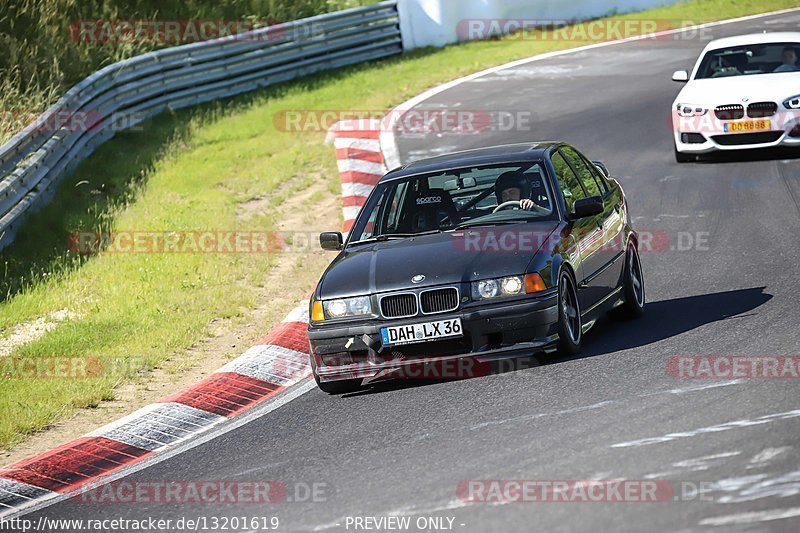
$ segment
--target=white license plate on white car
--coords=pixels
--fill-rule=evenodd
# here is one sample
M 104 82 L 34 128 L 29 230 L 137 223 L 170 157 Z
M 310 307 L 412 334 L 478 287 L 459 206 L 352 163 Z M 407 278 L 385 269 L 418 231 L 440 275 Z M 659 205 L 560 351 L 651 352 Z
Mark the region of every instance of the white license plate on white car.
M 456 318 L 445 320 L 399 326 L 384 327 L 380 329 L 382 342 L 383 346 L 400 345 L 425 342 L 447 338 L 462 337 L 463 331 L 460 318 Z

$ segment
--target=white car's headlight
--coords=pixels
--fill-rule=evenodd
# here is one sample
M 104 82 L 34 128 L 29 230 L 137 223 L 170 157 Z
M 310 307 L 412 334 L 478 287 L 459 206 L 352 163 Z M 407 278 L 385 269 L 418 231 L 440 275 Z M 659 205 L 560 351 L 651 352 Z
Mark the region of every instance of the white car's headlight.
M 337 319 L 341 318 L 363 316 L 372 314 L 371 298 L 367 296 L 358 297 L 334 300 L 322 302 L 325 319 Z
M 703 116 L 708 113 L 708 109 L 698 105 L 683 103 L 677 103 L 676 110 L 679 116 L 684 117 L 696 117 Z
M 500 278 L 477 281 L 471 284 L 472 299 L 476 301 L 534 293 L 546 290 L 546 287 L 541 277 L 538 274 L 534 273 L 523 276 L 511 276 Z
M 783 102 L 784 107 L 788 109 L 800 109 L 800 95 L 799 95 L 788 99 L 787 100 Z

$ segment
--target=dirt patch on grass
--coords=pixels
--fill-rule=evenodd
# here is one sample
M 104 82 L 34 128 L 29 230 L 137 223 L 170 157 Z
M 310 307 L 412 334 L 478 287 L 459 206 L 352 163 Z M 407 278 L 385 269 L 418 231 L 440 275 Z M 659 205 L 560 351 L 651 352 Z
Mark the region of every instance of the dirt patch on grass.
M 76 314 L 66 308 L 52 313 L 46 317 L 40 317 L 33 321 L 14 326 L 9 334 L 0 338 L 0 357 L 7 356 L 16 348 L 24 344 L 31 342 L 40 338 L 46 333 L 52 330 L 62 321 L 67 319 L 76 318 Z
M 163 366 L 134 382 L 121 384 L 114 390 L 115 400 L 101 402 L 96 408 L 80 410 L 43 431 L 27 437 L 23 442 L 7 450 L 2 450 L 1 464 L 10 464 L 50 449 L 62 443 L 90 432 L 99 427 L 197 382 L 242 353 L 261 339 L 301 301 L 307 299 L 323 270 L 334 256 L 309 242 L 309 246 L 289 246 L 286 251 L 276 255 L 274 264 L 257 288 L 258 300 L 255 308 L 243 311 L 243 316 L 232 319 L 215 319 L 208 325 L 206 338 L 182 352 L 174 354 L 164 362 Z M 269 209 L 275 214 L 278 231 L 306 235 L 337 228 L 340 224 L 340 198 L 331 192 L 323 177 L 309 183 L 299 179 L 286 182 L 276 193 L 259 199 L 257 208 L 250 200 L 248 208 L 240 208 L 240 214 L 247 218 L 252 208 L 262 213 Z

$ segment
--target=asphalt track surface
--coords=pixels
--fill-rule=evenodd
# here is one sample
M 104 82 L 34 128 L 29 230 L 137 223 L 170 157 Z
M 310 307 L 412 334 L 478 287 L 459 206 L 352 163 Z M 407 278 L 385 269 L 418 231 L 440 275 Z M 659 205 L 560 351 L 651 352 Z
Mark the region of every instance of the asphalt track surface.
M 679 355 L 797 355 L 800 326 L 798 268 L 800 261 L 800 160 L 784 152 L 757 153 L 679 165 L 673 159 L 668 109 L 681 86 L 669 80 L 674 69 L 690 68 L 708 38 L 758 31 L 797 30 L 800 13 L 795 13 L 714 27 L 691 39 L 673 37 L 620 44 L 528 64 L 463 83 L 425 102 L 422 106 L 510 112 L 533 111 L 532 127 L 467 135 L 402 136 L 398 141 L 403 160 L 490 144 L 543 139 L 562 139 L 606 163 L 627 191 L 636 228 L 669 234 L 672 248 L 642 254 L 649 303 L 644 318 L 637 321 L 605 321 L 586 335 L 583 353 L 574 359 L 534 357 L 527 368 L 469 380 L 387 383 L 344 397 L 330 397 L 315 389 L 273 411 L 187 451 L 131 474 L 127 480 L 276 480 L 286 483 L 325 483 L 325 501 L 254 505 L 203 505 L 89 504 L 66 500 L 31 514 L 26 518 L 178 518 L 182 516 L 279 516 L 282 531 L 345 531 L 348 516 L 369 516 L 452 517 L 454 531 L 703 530 L 717 525 L 729 530 L 800 530 L 800 389 L 797 379 L 680 380 L 666 373 L 667 360 Z M 583 480 L 616 478 L 669 480 L 673 482 L 714 483 L 702 500 L 650 503 L 465 503 L 455 494 L 458 481 L 479 479 Z M 677 250 L 679 234 L 702 236 L 703 245 Z

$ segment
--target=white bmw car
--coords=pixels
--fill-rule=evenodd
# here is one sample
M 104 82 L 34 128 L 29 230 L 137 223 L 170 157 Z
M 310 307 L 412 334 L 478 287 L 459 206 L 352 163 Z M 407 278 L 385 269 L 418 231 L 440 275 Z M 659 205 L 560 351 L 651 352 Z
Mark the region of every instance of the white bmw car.
M 679 70 L 673 74 L 673 81 L 686 83 L 673 104 L 672 115 L 676 160 L 680 163 L 696 159 L 697 155 L 718 150 L 733 150 L 782 146 L 800 147 L 800 39 L 800 32 L 784 32 L 747 35 L 714 40 L 706 46 L 691 73 Z

